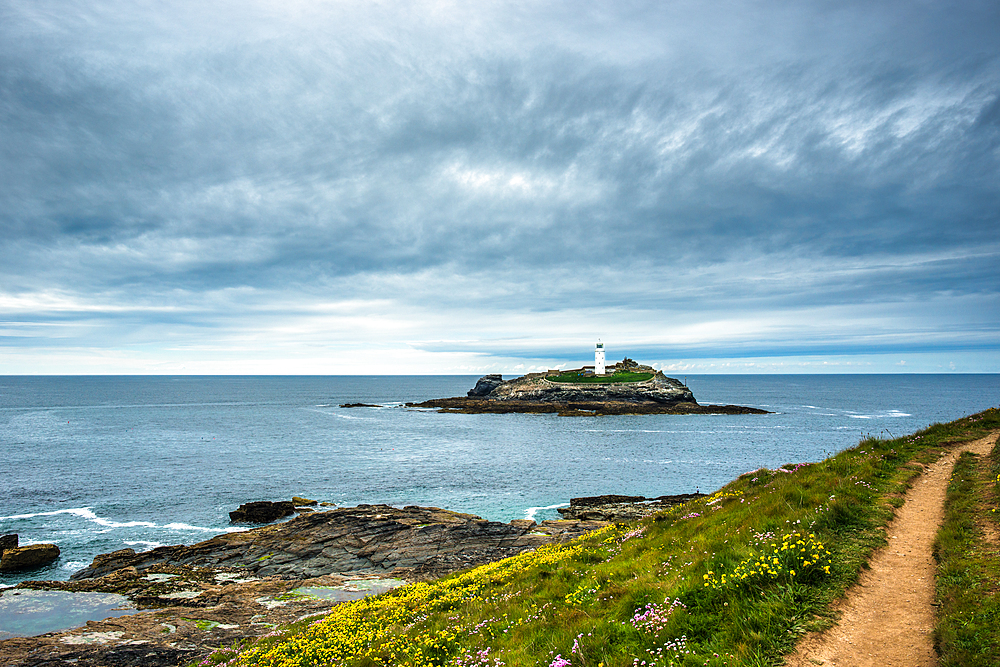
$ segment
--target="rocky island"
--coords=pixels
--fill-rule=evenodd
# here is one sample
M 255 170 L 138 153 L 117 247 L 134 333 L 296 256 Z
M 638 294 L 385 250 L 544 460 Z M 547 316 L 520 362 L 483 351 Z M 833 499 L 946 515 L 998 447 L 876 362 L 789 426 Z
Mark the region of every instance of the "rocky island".
M 407 403 L 409 407 L 436 408 L 441 412 L 464 413 L 554 413 L 567 416 L 634 414 L 766 414 L 767 410 L 737 405 L 699 405 L 688 387 L 676 379 L 668 377 L 661 371 L 626 358 L 597 374 L 592 367 L 531 373 L 505 382 L 499 374 L 485 375 L 465 397 L 435 399 L 418 403 Z

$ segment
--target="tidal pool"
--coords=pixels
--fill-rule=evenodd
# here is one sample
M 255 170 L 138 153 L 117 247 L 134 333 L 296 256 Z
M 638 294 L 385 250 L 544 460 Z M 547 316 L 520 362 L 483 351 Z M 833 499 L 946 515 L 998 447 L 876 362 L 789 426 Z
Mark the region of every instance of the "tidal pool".
M 332 600 L 336 602 L 343 602 L 355 600 L 371 595 L 379 594 L 405 584 L 405 581 L 396 579 L 363 579 L 359 580 L 349 580 L 340 586 L 315 586 L 295 588 L 288 595 L 300 597 L 307 597 Z
M 52 591 L 17 589 L 0 589 L 0 640 L 21 636 L 33 636 L 55 631 L 68 630 L 84 625 L 88 620 L 99 620 L 133 614 L 138 612 L 123 595 L 108 593 Z

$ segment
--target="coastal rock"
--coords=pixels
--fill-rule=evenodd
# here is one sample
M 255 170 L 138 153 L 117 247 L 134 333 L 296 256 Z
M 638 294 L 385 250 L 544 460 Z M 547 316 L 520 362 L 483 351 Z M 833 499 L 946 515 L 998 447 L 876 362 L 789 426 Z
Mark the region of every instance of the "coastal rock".
M 18 549 L 19 539 L 17 534 L 8 534 L 6 535 L 0 536 L 0 556 L 2 556 L 3 552 L 10 549 Z
M 271 632 L 274 626 L 326 613 L 338 600 L 354 599 L 412 581 L 427 580 L 549 544 L 565 542 L 607 524 L 595 521 L 566 520 L 493 522 L 471 515 L 430 507 L 395 508 L 384 505 L 365 505 L 303 515 L 282 523 L 221 535 L 196 545 L 160 547 L 140 554 L 129 548 L 98 556 L 90 567 L 74 574 L 70 581 L 22 582 L 17 588 L 123 594 L 144 612 L 88 623 L 85 627 L 33 637 L 17 637 L 0 642 L 0 664 L 13 667 L 72 664 L 90 667 L 127 665 L 180 666 L 202 659 L 219 645 L 230 645 Z M 333 600 L 329 594 L 331 588 L 339 589 Z
M 489 395 L 495 389 L 503 383 L 502 375 L 498 374 L 488 374 L 479 379 L 475 387 L 467 392 L 468 397 L 480 397 Z
M 52 667 L 70 665 L 77 667 L 179 667 L 198 662 L 220 646 L 228 646 L 272 632 L 275 626 L 326 614 L 340 601 L 385 591 L 404 583 L 398 580 L 337 576 L 289 580 L 240 578 L 238 573 L 194 568 L 170 567 L 141 573 L 127 568 L 106 577 L 78 582 L 22 582 L 16 589 L 52 590 L 125 594 L 142 612 L 99 621 L 94 619 L 75 629 L 30 637 L 16 637 L 0 641 L 0 665 L 7 667 Z
M 236 510 L 229 513 L 231 523 L 270 523 L 284 517 L 289 516 L 295 513 L 295 507 L 292 501 L 280 501 L 276 502 L 266 501 L 256 501 L 243 504 Z
M 313 512 L 301 515 L 287 522 L 240 532 L 223 534 L 198 544 L 161 547 L 140 554 L 122 550 L 96 558 L 92 565 L 71 575 L 74 581 L 103 576 L 127 567 L 134 567 L 140 573 L 153 567 L 178 566 L 238 569 L 256 577 L 306 578 L 336 573 L 360 573 L 396 576 L 409 579 L 430 579 L 473 566 L 497 560 L 549 543 L 569 540 L 605 524 L 589 520 L 547 521 L 535 527 L 520 520 L 509 524 L 488 521 L 476 516 L 435 508 L 410 506 L 401 509 L 383 505 L 361 505 L 357 507 Z
M 293 496 L 291 501 L 295 507 L 312 506 L 318 505 L 317 501 L 304 498 L 303 497 Z
M 12 549 L 4 549 L 0 564 L 0 571 L 6 572 L 36 568 L 49 564 L 58 558 L 60 554 L 59 548 L 53 544 L 36 544 Z
M 705 494 L 695 493 L 692 494 L 666 495 L 651 499 L 640 496 L 606 495 L 591 497 L 572 498 L 568 508 L 560 508 L 556 510 L 566 519 L 614 522 L 628 521 L 640 519 L 667 508 L 706 496 Z

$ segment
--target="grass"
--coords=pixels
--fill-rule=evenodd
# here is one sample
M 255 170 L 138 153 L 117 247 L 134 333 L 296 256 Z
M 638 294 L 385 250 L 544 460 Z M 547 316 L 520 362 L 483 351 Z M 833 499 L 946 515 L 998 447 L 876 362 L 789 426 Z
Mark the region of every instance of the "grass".
M 1000 410 L 992 410 L 945 425 L 936 425 L 911 436 L 890 440 L 872 438 L 821 462 L 747 472 L 712 495 L 664 511 L 638 523 L 605 527 L 569 544 L 549 546 L 433 582 L 408 585 L 382 595 L 336 606 L 326 618 L 298 623 L 232 649 L 222 649 L 203 661 L 204 665 L 280 667 L 408 665 L 592 667 L 767 666 L 778 664 L 804 632 L 832 624 L 827 608 L 855 581 L 874 549 L 886 543 L 883 528 L 923 463 L 934 461 L 953 443 L 974 439 L 1000 427 Z
M 609 376 L 586 375 L 579 373 L 563 373 L 559 375 L 547 376 L 546 379 L 552 382 L 561 383 L 586 384 L 604 384 L 627 383 L 641 382 L 651 379 L 654 375 L 653 373 L 643 372 L 634 372 L 625 371 L 621 372 L 616 372 Z
M 939 621 L 935 633 L 935 642 L 941 661 L 941 667 L 985 667 L 1000 665 L 1000 545 L 986 537 L 988 529 L 995 537 L 1000 529 L 1000 446 L 996 446 L 986 461 L 966 451 L 956 462 L 949 484 L 945 509 L 945 521 L 935 542 L 935 556 L 938 561 L 937 596 L 939 606 Z

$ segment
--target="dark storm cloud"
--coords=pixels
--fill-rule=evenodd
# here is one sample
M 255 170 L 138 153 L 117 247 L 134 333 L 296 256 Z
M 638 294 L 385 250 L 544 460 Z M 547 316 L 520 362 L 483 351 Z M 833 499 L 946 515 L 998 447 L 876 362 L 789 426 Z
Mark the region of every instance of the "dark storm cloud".
M 290 311 L 333 293 L 380 299 L 395 276 L 413 276 L 399 297 L 452 308 L 471 303 L 499 310 L 545 311 L 555 302 L 654 309 L 774 309 L 922 300 L 977 293 L 993 306 L 1000 279 L 1000 178 L 1000 11 L 995 4 L 768 2 L 690 3 L 370 4 L 41 2 L 0 7 L 0 291 L 12 296 L 49 293 L 98 299 L 108 307 L 98 319 L 156 322 L 146 307 L 177 305 L 171 317 L 205 324 L 224 319 L 227 305 L 211 304 L 214 291 L 250 289 L 277 293 Z M 600 258 L 600 282 L 574 279 L 582 258 Z M 33 313 L 29 305 L 8 307 L 18 321 L 73 316 Z M 426 274 L 466 277 L 444 285 L 419 285 Z

